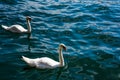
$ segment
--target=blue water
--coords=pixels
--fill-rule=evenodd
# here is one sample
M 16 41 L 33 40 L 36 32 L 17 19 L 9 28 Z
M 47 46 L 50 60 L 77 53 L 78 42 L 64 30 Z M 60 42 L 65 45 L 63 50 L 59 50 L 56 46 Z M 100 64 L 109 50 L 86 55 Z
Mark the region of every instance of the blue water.
M 32 19 L 31 23 L 32 29 L 32 33 L 30 38 L 28 38 L 28 34 L 17 34 L 9 32 L 5 30 L 0 27 L 0 80 L 120 80 L 120 0 L 64 0 L 0 0 L 0 25 L 7 25 L 9 26 L 15 24 L 20 24 L 26 28 L 26 22 L 25 17 L 29 15 Z M 60 43 L 64 43 L 67 47 L 67 51 L 63 53 L 65 61 L 65 66 L 62 68 L 57 68 L 50 70 L 51 69 L 41 70 L 37 69 L 28 67 L 26 63 L 21 60 L 22 55 L 32 58 L 42 57 L 46 56 L 52 58 L 58 62 L 58 54 L 57 50 Z

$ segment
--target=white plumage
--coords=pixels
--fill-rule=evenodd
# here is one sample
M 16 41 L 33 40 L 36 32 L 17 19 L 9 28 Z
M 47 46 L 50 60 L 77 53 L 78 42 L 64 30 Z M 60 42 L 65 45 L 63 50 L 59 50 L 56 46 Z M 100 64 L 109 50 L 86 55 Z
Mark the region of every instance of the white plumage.
M 59 62 L 56 61 L 50 58 L 46 57 L 39 58 L 33 59 L 32 59 L 22 56 L 22 58 L 29 66 L 34 67 L 41 69 L 47 69 L 45 68 L 52 69 L 57 67 L 61 67 L 64 66 L 64 60 L 62 52 L 62 49 L 66 50 L 66 48 L 64 44 L 60 44 L 59 49 Z
M 59 66 L 60 64 L 60 63 L 51 59 L 52 58 L 44 57 L 40 58 L 32 59 L 22 56 L 23 59 L 29 66 L 38 68 L 42 69 L 49 68 L 54 68 Z
M 26 18 L 27 24 L 28 29 L 26 29 L 20 25 L 13 25 L 9 27 L 4 25 L 1 25 L 3 29 L 16 33 L 31 33 L 31 25 L 30 24 L 31 18 L 27 16 Z

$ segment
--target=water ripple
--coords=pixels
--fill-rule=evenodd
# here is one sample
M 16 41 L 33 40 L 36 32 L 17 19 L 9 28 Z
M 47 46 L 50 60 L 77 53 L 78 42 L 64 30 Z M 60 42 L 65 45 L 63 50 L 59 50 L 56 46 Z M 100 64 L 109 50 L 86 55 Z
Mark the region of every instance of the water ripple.
M 1 64 L 0 73 L 0 79 L 3 80 L 16 79 L 14 80 L 26 79 L 33 80 L 33 78 L 37 80 L 54 80 L 52 79 L 61 80 L 99 80 L 103 79 L 108 80 L 119 80 L 120 76 L 119 71 L 120 73 L 120 53 L 119 55 L 120 49 L 120 27 L 119 29 L 120 23 L 120 9 L 119 0 L 115 1 L 111 0 L 110 1 L 98 0 L 93 1 L 89 0 L 33 0 L 24 0 L 26 1 L 20 0 L 0 0 L 0 24 L 7 25 L 9 26 L 15 24 L 19 24 L 27 28 L 25 16 L 31 16 L 32 20 L 31 23 L 32 29 L 32 33 L 30 39 L 28 38 L 28 34 L 16 34 L 6 31 L 0 27 L 0 44 L 1 42 L 0 49 L 0 66 Z M 21 56 L 23 55 L 31 58 L 42 57 L 46 56 L 54 59 L 58 62 L 58 45 L 63 42 L 67 47 L 67 51 L 62 53 L 65 59 L 65 66 L 62 68 L 58 68 L 50 70 L 49 69 L 45 70 L 40 70 L 33 68 L 26 67 L 27 65 L 21 60 Z M 7 77 L 4 75 L 10 75 Z

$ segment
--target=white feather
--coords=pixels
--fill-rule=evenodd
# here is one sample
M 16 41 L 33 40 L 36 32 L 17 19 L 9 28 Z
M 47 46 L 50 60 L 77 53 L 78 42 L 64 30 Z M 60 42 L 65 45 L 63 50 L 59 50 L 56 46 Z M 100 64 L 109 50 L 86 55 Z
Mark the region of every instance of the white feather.
M 61 52 L 63 45 L 65 47 L 63 44 L 62 47 L 60 43 L 60 45 L 59 48 L 60 46 L 59 51 L 60 51 L 59 54 L 59 62 L 56 61 L 50 58 L 46 57 L 39 58 L 33 59 L 28 58 L 24 56 L 22 56 L 22 58 L 29 66 L 34 67 L 41 69 L 47 69 L 45 68 L 54 69 L 52 68 L 60 67 L 64 66 L 64 60 L 62 54 L 62 52 Z
M 9 27 L 4 25 L 1 25 L 3 29 L 7 30 L 11 32 L 18 33 L 30 33 L 31 31 L 31 26 L 29 20 L 30 19 L 32 19 L 30 17 L 26 17 L 27 21 L 27 25 L 28 29 L 26 29 L 20 25 L 13 25 Z

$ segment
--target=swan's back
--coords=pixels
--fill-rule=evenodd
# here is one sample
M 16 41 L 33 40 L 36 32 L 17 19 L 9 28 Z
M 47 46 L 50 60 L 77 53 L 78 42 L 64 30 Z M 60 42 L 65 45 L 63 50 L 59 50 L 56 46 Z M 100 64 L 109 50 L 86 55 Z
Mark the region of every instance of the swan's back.
M 23 32 L 27 32 L 27 30 L 20 25 L 12 25 L 12 26 L 8 28 L 11 32 L 16 32 L 20 33 Z
M 22 58 L 26 63 L 32 67 L 35 67 L 41 69 L 47 69 L 45 68 L 52 69 L 53 68 L 60 67 L 60 63 L 58 62 L 53 60 L 53 59 L 46 57 L 39 58 L 33 59 L 32 59 L 22 56 Z
M 27 32 L 27 30 L 20 25 L 13 25 L 9 27 L 2 25 L 2 29 L 3 28 L 6 30 L 17 33 Z
M 60 65 L 60 63 L 50 58 L 46 57 L 41 57 L 43 58 L 37 58 L 35 62 L 37 68 L 39 68 L 43 69 L 48 68 L 52 69 L 53 68 L 61 66 Z

